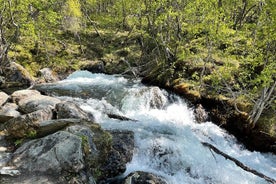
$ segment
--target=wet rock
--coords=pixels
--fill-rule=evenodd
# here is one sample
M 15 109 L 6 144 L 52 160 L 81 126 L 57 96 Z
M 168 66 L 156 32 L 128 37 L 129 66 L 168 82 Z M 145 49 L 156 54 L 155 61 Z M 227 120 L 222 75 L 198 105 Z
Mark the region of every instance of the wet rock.
M 13 118 L 17 117 L 21 115 L 20 112 L 17 111 L 18 107 L 15 103 L 7 103 L 1 108 L 0 109 L 0 123 L 3 123 Z
M 5 123 L 5 128 L 9 136 L 15 138 L 20 138 L 32 136 L 36 136 L 36 130 L 38 129 L 39 125 L 39 123 L 45 120 L 49 120 L 53 118 L 53 114 L 52 109 L 48 107 L 49 108 L 47 108 L 40 110 L 27 114 L 19 116 L 15 118 L 11 119 Z
M 73 102 L 66 101 L 66 102 L 57 103 L 55 108 L 56 110 L 57 115 L 57 119 L 68 118 L 75 118 L 82 119 L 86 120 L 93 121 L 95 120 L 93 115 L 90 113 L 88 113 L 81 109 L 78 105 Z
M 202 123 L 208 120 L 208 114 L 205 110 L 201 104 L 198 104 L 195 109 L 194 112 L 195 118 L 198 123 Z
M 109 155 L 106 162 L 103 167 L 102 170 L 104 178 L 102 178 L 102 183 L 104 183 L 105 179 L 112 178 L 124 173 L 126 169 L 126 164 L 131 161 L 133 155 L 134 149 L 134 133 L 130 131 L 112 130 L 114 131 L 108 131 L 111 133 L 112 137 L 112 145 L 111 150 L 108 155 Z
M 20 171 L 28 173 L 33 173 L 37 172 L 42 173 L 46 173 L 49 175 L 59 175 L 63 171 L 71 172 L 76 173 L 84 168 L 84 163 L 82 149 L 82 141 L 80 137 L 65 131 L 60 131 L 55 133 L 39 139 L 30 141 L 24 144 L 15 151 L 14 156 L 11 162 L 13 166 L 16 166 Z
M 153 87 L 151 88 L 150 89 L 150 97 L 151 95 L 150 102 L 150 106 L 153 108 L 162 109 L 166 102 L 166 96 L 165 98 L 161 90 L 159 90 L 161 89 L 157 87 Z
M 39 69 L 39 74 L 40 78 L 39 82 L 44 82 L 48 83 L 51 82 L 55 82 L 59 80 L 59 79 L 55 73 L 49 68 L 44 68 L 40 70 Z
M 168 182 L 163 178 L 159 176 L 153 175 L 155 174 L 139 171 L 131 173 L 124 179 L 123 184 L 168 184 Z
M 5 103 L 6 103 L 9 97 L 10 96 L 5 93 L 0 91 L 0 106 L 1 106 Z

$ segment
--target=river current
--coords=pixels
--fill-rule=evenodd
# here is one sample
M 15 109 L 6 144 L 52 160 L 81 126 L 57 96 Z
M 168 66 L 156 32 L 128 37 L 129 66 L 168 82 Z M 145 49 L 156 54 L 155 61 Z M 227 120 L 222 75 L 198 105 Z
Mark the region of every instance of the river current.
M 113 129 L 130 130 L 134 132 L 135 138 L 135 150 L 133 158 L 127 165 L 126 175 L 134 171 L 143 171 L 150 172 L 163 177 L 171 184 L 204 184 L 208 183 L 217 184 L 258 184 L 267 183 L 265 180 L 249 172 L 243 170 L 232 162 L 217 154 L 201 144 L 201 142 L 207 142 L 213 145 L 225 153 L 238 160 L 249 167 L 258 171 L 276 180 L 276 156 L 268 153 L 250 152 L 231 135 L 216 125 L 211 122 L 197 123 L 193 113 L 193 108 L 189 107 L 184 99 L 160 89 L 157 87 L 151 87 L 141 84 L 139 80 L 130 80 L 120 76 L 114 76 L 102 74 L 95 74 L 85 71 L 79 71 L 70 75 L 67 79 L 53 84 L 49 84 L 41 87 L 44 91 L 65 100 L 69 100 L 78 103 L 83 110 L 93 113 L 97 122 L 105 129 Z M 127 121 L 109 118 L 108 114 L 114 114 L 130 118 L 136 121 Z

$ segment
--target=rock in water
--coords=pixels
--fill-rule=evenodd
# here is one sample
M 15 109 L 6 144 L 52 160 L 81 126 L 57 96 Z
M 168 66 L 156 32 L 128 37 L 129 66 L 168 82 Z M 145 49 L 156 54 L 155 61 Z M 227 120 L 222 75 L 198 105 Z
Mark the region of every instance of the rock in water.
M 79 106 L 72 102 L 66 101 L 67 102 L 63 102 L 56 104 L 57 119 L 70 118 L 75 118 L 87 120 L 92 121 L 94 121 L 94 116 L 90 113 L 88 113 L 81 109 Z
M 126 180 L 122 183 L 125 184 L 168 184 L 164 178 L 154 175 L 155 174 L 139 171 L 131 173 L 124 179 Z
M 195 118 L 198 123 L 202 123 L 206 121 L 207 121 L 208 117 L 208 114 L 205 110 L 201 104 L 198 104 L 195 110 L 194 109 Z

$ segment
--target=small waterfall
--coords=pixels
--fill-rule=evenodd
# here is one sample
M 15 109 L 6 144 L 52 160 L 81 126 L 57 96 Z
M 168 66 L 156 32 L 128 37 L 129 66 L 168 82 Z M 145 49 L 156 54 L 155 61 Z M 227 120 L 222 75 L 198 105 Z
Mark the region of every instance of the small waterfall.
M 93 113 L 97 121 L 106 129 L 117 129 L 130 130 L 135 133 L 135 152 L 132 161 L 128 163 L 125 175 L 133 171 L 143 171 L 150 172 L 164 177 L 172 184 L 204 184 L 208 183 L 217 184 L 238 184 L 267 183 L 265 180 L 243 170 L 232 162 L 202 146 L 201 142 L 206 142 L 210 143 L 226 153 L 242 162 L 248 166 L 263 173 L 272 178 L 276 179 L 276 156 L 274 155 L 248 151 L 231 135 L 211 122 L 206 122 L 202 124 L 197 124 L 193 115 L 193 110 L 188 107 L 184 100 L 177 96 L 169 93 L 156 87 L 148 87 L 141 84 L 139 80 L 128 80 L 119 76 L 113 76 L 101 74 L 94 74 L 84 71 L 80 71 L 72 74 L 66 79 L 55 84 L 44 85 L 40 87 L 45 91 L 60 98 L 77 102 L 83 110 Z M 112 119 L 107 116 L 108 113 L 118 114 L 138 121 L 121 121 L 116 119 Z

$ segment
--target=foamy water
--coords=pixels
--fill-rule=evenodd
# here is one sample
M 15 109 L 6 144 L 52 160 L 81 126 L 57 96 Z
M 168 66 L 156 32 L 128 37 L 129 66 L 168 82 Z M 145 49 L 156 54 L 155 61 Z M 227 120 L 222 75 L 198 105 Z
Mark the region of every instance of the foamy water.
M 276 156 L 271 154 L 264 154 L 257 152 L 252 152 L 247 150 L 240 144 L 236 140 L 233 136 L 228 134 L 222 129 L 211 122 L 200 124 L 196 123 L 193 114 L 193 110 L 188 107 L 184 100 L 175 95 L 169 94 L 167 92 L 156 87 L 147 87 L 139 83 L 139 81 L 130 81 L 122 77 L 111 76 L 102 74 L 93 74 L 89 72 L 83 71 L 74 73 L 65 80 L 51 86 L 47 86 L 47 90 L 53 90 L 55 95 L 63 94 L 59 98 L 75 101 L 86 111 L 92 112 L 99 123 L 106 129 L 120 129 L 133 131 L 135 135 L 135 152 L 132 161 L 127 164 L 127 169 L 125 175 L 133 171 L 143 171 L 150 172 L 165 177 L 170 184 L 204 184 L 208 183 L 217 184 L 239 184 L 268 183 L 263 179 L 243 170 L 232 162 L 204 147 L 200 142 L 207 142 L 215 146 L 225 153 L 235 158 L 246 165 L 276 180 Z M 107 113 L 122 115 L 138 121 L 122 121 L 108 118 Z M 81 94 L 86 94 L 84 99 Z M 59 94 L 60 91 L 66 91 Z

